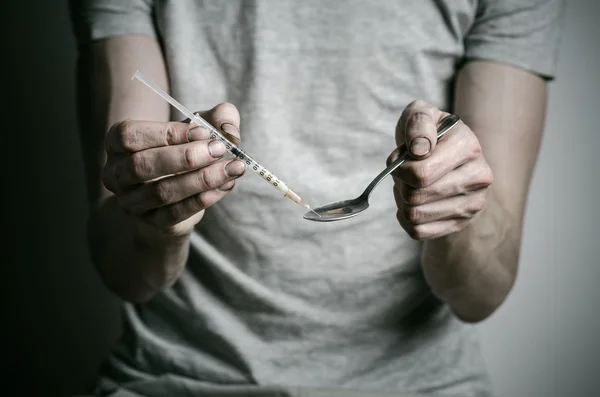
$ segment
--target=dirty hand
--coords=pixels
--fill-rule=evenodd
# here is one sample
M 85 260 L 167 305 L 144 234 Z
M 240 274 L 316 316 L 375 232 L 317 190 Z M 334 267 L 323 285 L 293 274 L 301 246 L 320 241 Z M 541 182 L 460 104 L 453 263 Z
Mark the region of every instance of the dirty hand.
M 492 172 L 484 157 L 479 141 L 473 131 L 461 121 L 437 142 L 437 126 L 448 114 L 423 101 L 414 101 L 405 108 L 396 127 L 396 141 L 398 148 L 388 157 L 388 164 L 395 160 L 405 148 L 409 148 L 410 158 L 393 173 L 394 183 L 394 194 L 397 206 L 397 218 L 400 224 L 413 239 L 422 240 L 436 238 L 462 230 L 476 214 L 485 208 L 487 191 L 493 180 Z
M 245 172 L 245 163 L 234 159 L 222 159 L 226 152 L 224 143 L 211 139 L 209 131 L 202 127 L 181 122 L 134 121 L 128 120 L 112 125 L 106 136 L 107 161 L 102 176 L 105 187 L 116 195 L 122 209 L 164 235 L 180 236 L 189 234 L 202 217 L 204 210 L 225 196 L 235 186 L 235 180 Z M 238 138 L 240 117 L 236 108 L 230 104 L 221 104 L 206 112 L 200 112 L 201 116 L 214 126 Z

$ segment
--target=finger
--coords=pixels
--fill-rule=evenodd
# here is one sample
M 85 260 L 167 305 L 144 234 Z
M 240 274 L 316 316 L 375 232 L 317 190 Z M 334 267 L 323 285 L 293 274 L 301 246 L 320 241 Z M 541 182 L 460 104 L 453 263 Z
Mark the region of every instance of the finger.
M 230 103 L 222 103 L 205 112 L 199 112 L 200 116 L 203 118 L 216 128 L 225 133 L 226 137 L 230 138 L 233 137 L 232 143 L 239 144 L 240 140 L 240 135 L 239 131 L 240 125 L 240 114 L 236 107 Z M 233 141 L 237 139 L 237 143 Z
M 210 131 L 203 126 L 194 123 L 190 126 L 190 130 L 189 137 L 190 141 L 204 139 L 210 139 Z M 240 145 L 241 141 L 238 137 L 227 132 L 220 128 L 220 131 L 225 137 L 227 139 L 235 145 Z M 203 132 L 201 136 L 197 136 L 197 135 L 193 133 L 197 128 L 202 128 Z M 207 114 L 207 112 L 198 111 L 193 113 L 203 118 L 202 114 Z M 182 122 L 189 123 L 191 122 L 191 118 L 187 118 Z
M 104 187 L 115 194 L 118 195 L 136 188 L 135 185 L 124 186 L 120 186 L 117 180 L 115 169 L 116 170 L 123 157 L 119 156 L 108 156 L 106 163 L 102 169 L 101 177 Z
M 237 136 L 227 132 L 222 128 L 219 131 L 224 137 L 232 143 L 237 146 L 239 146 L 241 142 L 240 138 Z M 230 130 L 230 132 L 232 128 L 234 133 L 238 130 L 237 129 L 230 127 L 228 123 L 226 123 L 221 127 L 225 126 L 225 129 Z M 190 122 L 189 118 L 184 121 L 186 122 Z M 195 113 L 195 114 L 200 116 L 200 112 Z M 199 126 L 198 125 L 194 125 L 193 129 L 194 128 Z
M 119 190 L 118 189 L 118 185 L 115 178 L 114 167 L 114 163 L 109 156 L 106 163 L 102 169 L 101 179 L 103 184 L 106 189 L 118 195 Z
M 420 225 L 437 221 L 449 219 L 471 219 L 484 208 L 486 201 L 486 189 L 480 189 L 461 196 L 456 196 L 446 199 L 426 204 L 416 206 L 412 206 L 401 202 L 398 207 L 399 212 L 398 216 L 402 217 L 408 224 L 415 225 Z M 398 190 L 394 188 L 394 193 L 397 203 L 401 200 Z
M 398 216 L 399 223 L 411 238 L 415 240 L 428 240 L 442 237 L 462 230 L 468 222 L 467 220 L 459 218 L 455 219 L 449 219 L 415 226 L 407 223 L 402 217 Z
M 192 124 L 189 126 L 188 135 L 188 141 L 192 142 L 194 141 L 207 140 L 211 140 L 211 134 L 209 130 L 203 126 L 201 126 L 196 124 Z
M 493 180 L 492 172 L 488 166 L 482 167 L 480 161 L 468 162 L 444 175 L 437 181 L 431 185 L 423 188 L 417 188 L 397 180 L 395 187 L 399 194 L 401 201 L 405 204 L 415 206 L 426 204 L 455 196 L 463 196 L 473 191 L 481 189 L 490 186 Z
M 441 140 L 437 144 L 437 149 L 426 158 L 421 160 L 414 160 L 410 159 L 397 168 L 393 173 L 393 178 L 417 188 L 421 188 L 429 186 L 437 181 L 446 174 L 469 161 L 473 161 L 481 157 L 481 148 L 477 139 L 473 133 L 463 124 L 459 124 Z
M 424 101 L 414 101 L 407 106 L 402 114 L 396 128 L 397 145 L 405 144 L 409 151 L 410 156 L 415 159 L 421 159 L 425 158 L 432 153 L 436 146 L 437 138 L 437 126 L 444 114 L 434 106 Z
M 386 160 L 386 167 L 388 167 L 393 162 L 401 155 L 405 152 L 405 147 L 404 145 L 400 145 L 400 146 L 390 153 Z
M 126 120 L 122 122 L 114 124 L 109 130 L 106 137 L 106 149 L 108 153 L 125 154 L 132 153 L 152 148 L 182 144 L 189 142 L 189 138 L 188 133 L 190 129 L 190 125 L 185 123 L 173 122 L 137 121 Z
M 121 188 L 147 181 L 163 176 L 185 172 L 201 168 L 213 163 L 222 157 L 226 152 L 225 144 L 217 140 L 203 140 L 179 145 L 155 148 L 149 149 L 134 153 L 120 160 L 119 164 L 115 168 L 115 177 L 118 184 Z
M 198 170 L 161 179 L 155 182 L 146 184 L 137 189 L 126 194 L 120 200 L 122 206 L 133 214 L 141 214 L 150 210 L 175 203 L 197 194 L 218 188 L 230 181 L 239 178 L 245 171 L 245 164 L 238 160 L 222 160 Z
M 159 229 L 168 228 L 176 225 L 188 219 L 199 212 L 213 205 L 221 199 L 232 189 L 235 184 L 235 180 L 233 180 L 218 188 L 204 192 L 199 193 L 173 204 L 159 208 L 144 215 L 145 221 L 156 226 Z

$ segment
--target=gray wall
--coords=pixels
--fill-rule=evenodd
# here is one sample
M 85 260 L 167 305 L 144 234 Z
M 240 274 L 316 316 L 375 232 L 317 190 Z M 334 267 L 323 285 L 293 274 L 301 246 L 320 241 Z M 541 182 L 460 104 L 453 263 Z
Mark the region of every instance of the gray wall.
M 47 1 L 13 1 L 1 7 L 3 81 L 2 88 L 3 175 L 4 231 L 11 236 L 5 243 L 2 269 L 4 312 L 2 318 L 2 365 L 3 383 L 23 379 L 20 395 L 64 395 L 83 392 L 92 383 L 98 363 L 119 331 L 117 302 L 106 293 L 93 270 L 87 255 L 84 233 L 86 211 L 81 160 L 74 110 L 74 73 L 75 47 L 64 2 Z M 558 79 L 552 84 L 548 126 L 530 197 L 520 275 L 515 289 L 504 306 L 491 318 L 481 325 L 486 356 L 500 396 L 591 396 L 600 390 L 600 319 L 598 307 L 600 274 L 600 218 L 594 204 L 599 201 L 600 160 L 596 153 L 600 148 L 600 133 L 595 126 L 600 105 L 600 47 L 597 43 L 600 3 L 594 0 L 569 1 Z M 37 117 L 33 118 L 25 109 L 35 110 Z

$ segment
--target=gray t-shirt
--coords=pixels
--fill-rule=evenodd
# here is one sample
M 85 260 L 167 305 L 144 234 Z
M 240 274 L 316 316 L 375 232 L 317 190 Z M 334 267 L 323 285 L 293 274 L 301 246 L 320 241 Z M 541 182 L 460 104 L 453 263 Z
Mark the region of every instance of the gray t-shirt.
M 143 305 L 125 304 L 124 335 L 102 370 L 103 385 L 115 387 L 114 396 L 157 396 L 178 395 L 234 396 L 317 395 L 320 389 L 394 393 L 428 392 L 456 396 L 491 395 L 491 388 L 473 327 L 460 322 L 431 293 L 419 266 L 420 243 L 410 239 L 397 222 L 390 178 L 373 192 L 370 208 L 358 217 L 343 222 L 315 223 L 302 219 L 303 211 L 251 172 L 247 173 L 225 199 L 208 209 L 192 238 L 189 264 L 176 284 Z M 73 8 L 74 25 L 80 43 L 118 35 L 139 34 L 154 36 L 162 42 L 173 96 L 192 110 L 207 109 L 226 100 L 240 109 L 242 147 L 313 205 L 356 196 L 385 165 L 386 158 L 395 147 L 394 127 L 404 107 L 413 99 L 424 99 L 445 110 L 451 110 L 452 83 L 458 66 L 473 58 L 506 63 L 550 78 L 554 76 L 561 1 L 520 0 L 302 1 L 134 1 L 96 0 Z M 174 111 L 173 120 L 184 118 Z

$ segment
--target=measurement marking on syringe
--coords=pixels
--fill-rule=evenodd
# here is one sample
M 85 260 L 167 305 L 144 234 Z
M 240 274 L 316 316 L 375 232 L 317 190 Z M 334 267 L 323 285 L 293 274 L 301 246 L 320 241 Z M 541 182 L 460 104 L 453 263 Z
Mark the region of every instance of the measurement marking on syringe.
M 242 149 L 236 147 L 232 147 L 230 151 L 234 156 L 240 160 L 245 162 L 248 166 L 252 165 L 253 170 L 257 171 L 259 167 L 258 163 L 250 158 L 249 156 L 244 153 Z M 260 167 L 260 171 L 259 173 L 266 181 L 270 182 L 274 186 L 276 187 L 283 182 L 274 176 L 270 173 L 263 167 Z
M 310 206 L 305 202 L 282 181 L 263 167 L 255 160 L 241 149 L 237 148 L 238 138 L 232 135 L 226 134 L 231 138 L 226 138 L 223 134 L 199 115 L 193 113 L 155 84 L 142 75 L 138 69 L 131 79 L 138 79 L 156 93 L 178 110 L 190 120 L 190 122 L 207 128 L 210 132 L 210 138 L 219 140 L 225 144 L 226 149 L 236 157 L 250 166 L 254 172 L 259 173 L 261 177 L 286 195 L 285 196 L 304 208 L 310 209 Z

